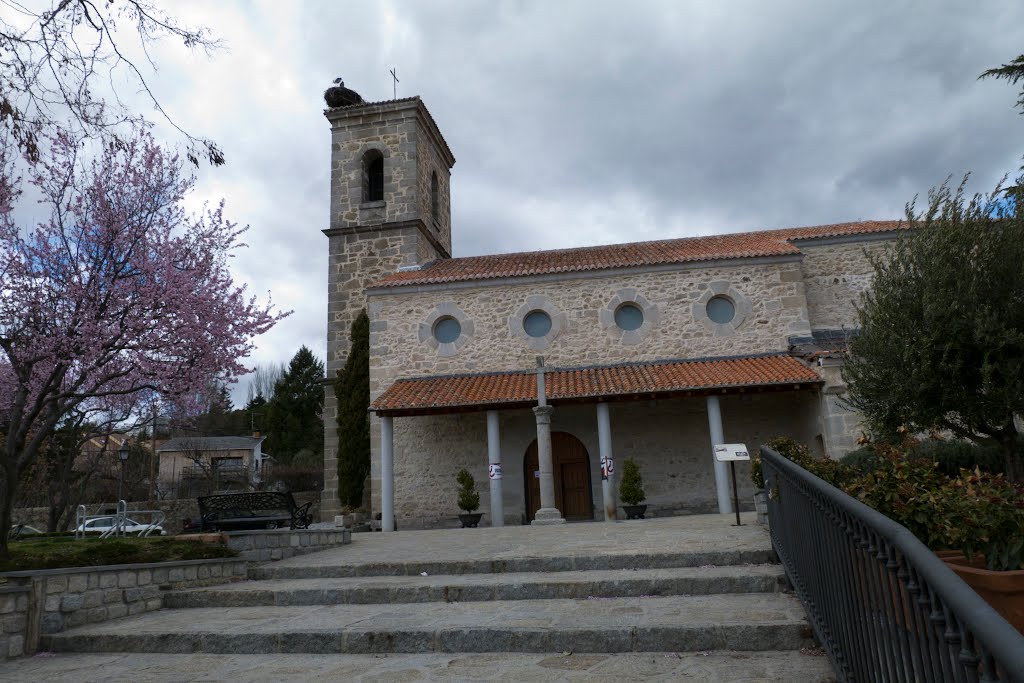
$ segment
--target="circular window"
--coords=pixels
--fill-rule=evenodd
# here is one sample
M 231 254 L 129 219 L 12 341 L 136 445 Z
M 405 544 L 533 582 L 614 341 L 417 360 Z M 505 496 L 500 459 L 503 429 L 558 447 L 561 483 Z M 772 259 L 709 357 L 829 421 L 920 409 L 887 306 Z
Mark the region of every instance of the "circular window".
M 442 317 L 434 324 L 432 332 L 435 339 L 440 343 L 452 343 L 456 341 L 461 334 L 462 329 L 458 320 L 452 317 Z
M 644 324 L 644 315 L 642 309 L 635 305 L 630 303 L 626 303 L 618 307 L 614 313 L 614 318 L 616 326 L 625 331 L 633 331 L 638 329 Z
M 552 327 L 552 320 L 549 314 L 541 310 L 534 310 L 526 315 L 523 321 L 523 327 L 525 331 L 530 337 L 537 338 L 543 337 L 549 333 Z
M 715 323 L 723 324 L 731 322 L 734 318 L 736 312 L 735 305 L 732 300 L 724 296 L 714 296 L 708 302 L 706 306 L 707 317 Z

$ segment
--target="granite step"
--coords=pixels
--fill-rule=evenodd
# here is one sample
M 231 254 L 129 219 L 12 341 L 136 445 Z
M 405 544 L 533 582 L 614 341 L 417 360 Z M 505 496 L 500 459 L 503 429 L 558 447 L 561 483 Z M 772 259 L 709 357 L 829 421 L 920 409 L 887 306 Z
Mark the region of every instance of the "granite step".
M 623 597 L 744 593 L 769 593 L 778 590 L 785 573 L 780 565 L 757 565 L 708 566 L 662 569 L 570 571 L 545 573 L 519 573 L 358 577 L 318 579 L 279 579 L 247 582 L 165 593 L 163 606 L 172 608 L 292 606 L 350 604 L 493 601 L 535 599 L 566 599 L 600 597 Z
M 685 652 L 722 650 L 763 651 L 797 650 L 814 644 L 801 604 L 792 595 L 780 593 L 727 594 L 726 595 L 500 601 L 448 603 L 444 602 L 290 607 L 246 607 L 163 610 L 111 622 L 76 628 L 44 637 L 43 647 L 54 652 L 117 652 L 246 654 L 269 653 L 363 654 L 441 652 Z
M 0 681 L 64 681 L 178 683 L 182 681 L 229 681 L 266 682 L 319 680 L 330 681 L 467 681 L 499 680 L 526 681 L 573 681 L 592 683 L 596 681 L 713 681 L 717 683 L 748 683 L 752 681 L 818 683 L 835 681 L 828 660 L 818 650 L 749 652 L 723 651 L 712 652 L 586 653 L 551 652 L 540 654 L 504 653 L 432 653 L 383 655 L 291 654 L 233 655 L 211 654 L 62 654 L 5 662 Z
M 717 550 L 646 552 L 597 552 L 585 555 L 575 554 L 535 556 L 512 556 L 497 558 L 427 559 L 422 560 L 343 562 L 344 555 L 330 555 L 331 561 L 324 561 L 316 555 L 326 556 L 328 552 L 311 555 L 305 563 L 291 560 L 254 567 L 250 574 L 253 579 L 298 579 L 388 576 L 445 575 L 560 572 L 604 570 L 629 570 L 761 564 L 777 562 L 774 553 L 766 542 L 763 547 Z

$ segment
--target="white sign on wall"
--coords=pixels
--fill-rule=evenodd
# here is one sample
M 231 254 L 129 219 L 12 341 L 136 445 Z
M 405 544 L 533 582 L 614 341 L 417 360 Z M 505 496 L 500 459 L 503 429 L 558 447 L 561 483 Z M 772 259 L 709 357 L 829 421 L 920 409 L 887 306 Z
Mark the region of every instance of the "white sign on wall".
M 750 456 L 745 444 L 716 444 L 714 447 L 714 455 L 717 461 L 727 461 L 750 460 Z
M 496 480 L 502 479 L 502 467 L 501 463 L 489 463 L 489 479 Z

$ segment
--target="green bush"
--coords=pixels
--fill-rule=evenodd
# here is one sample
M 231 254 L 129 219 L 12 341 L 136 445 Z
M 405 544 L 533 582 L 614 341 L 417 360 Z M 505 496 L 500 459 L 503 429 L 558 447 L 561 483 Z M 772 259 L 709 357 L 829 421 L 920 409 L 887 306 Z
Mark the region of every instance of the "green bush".
M 950 477 L 958 477 L 962 468 L 971 471 L 978 469 L 984 472 L 1001 473 L 1005 470 L 1005 460 L 1001 450 L 997 444 L 976 444 L 969 441 L 953 439 L 945 440 L 928 439 L 919 443 L 910 450 L 909 457 L 913 459 L 922 459 L 936 463 L 941 472 Z
M 479 508 L 480 497 L 479 493 L 475 490 L 475 482 L 473 476 L 466 469 L 462 469 L 457 473 L 456 480 L 459 485 L 458 500 L 458 507 L 468 513 L 472 513 Z
M 621 501 L 627 505 L 639 505 L 645 498 L 642 479 L 639 467 L 635 461 L 631 459 L 626 459 L 623 464 L 623 468 L 619 492 Z
M 971 560 L 982 555 L 988 569 L 999 571 L 1015 570 L 1024 567 L 1024 486 L 1007 481 L 1003 475 L 983 472 L 979 466 L 992 451 L 967 442 L 931 441 L 922 446 L 909 440 L 901 447 L 879 444 L 853 451 L 840 461 L 811 459 L 807 448 L 788 439 L 774 439 L 767 444 L 801 466 L 902 525 L 933 550 L 960 550 Z M 974 462 L 975 471 L 959 467 Z
M 858 449 L 851 451 L 839 459 L 841 463 L 850 468 L 858 474 L 863 475 L 873 471 L 882 464 L 883 458 L 872 445 L 866 445 Z
M 751 456 L 750 465 L 750 476 L 756 490 L 760 490 L 765 488 L 763 469 L 761 456 L 759 451 L 757 451 Z

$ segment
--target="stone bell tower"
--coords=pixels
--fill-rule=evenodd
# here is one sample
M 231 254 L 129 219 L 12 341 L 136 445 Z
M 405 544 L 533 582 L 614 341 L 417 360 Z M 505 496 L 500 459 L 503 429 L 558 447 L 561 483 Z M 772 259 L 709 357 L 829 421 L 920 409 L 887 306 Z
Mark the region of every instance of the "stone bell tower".
M 456 160 L 420 97 L 368 103 L 339 79 L 325 93 L 325 115 L 331 126 L 330 226 L 322 232 L 329 238 L 327 379 L 331 381 L 347 359 L 351 326 L 359 311 L 366 306 L 365 286 L 402 268 L 419 266 L 451 255 L 450 172 Z M 324 422 L 325 434 L 325 471 L 321 510 L 324 521 L 338 514 L 336 400 L 331 383 L 325 386 Z

